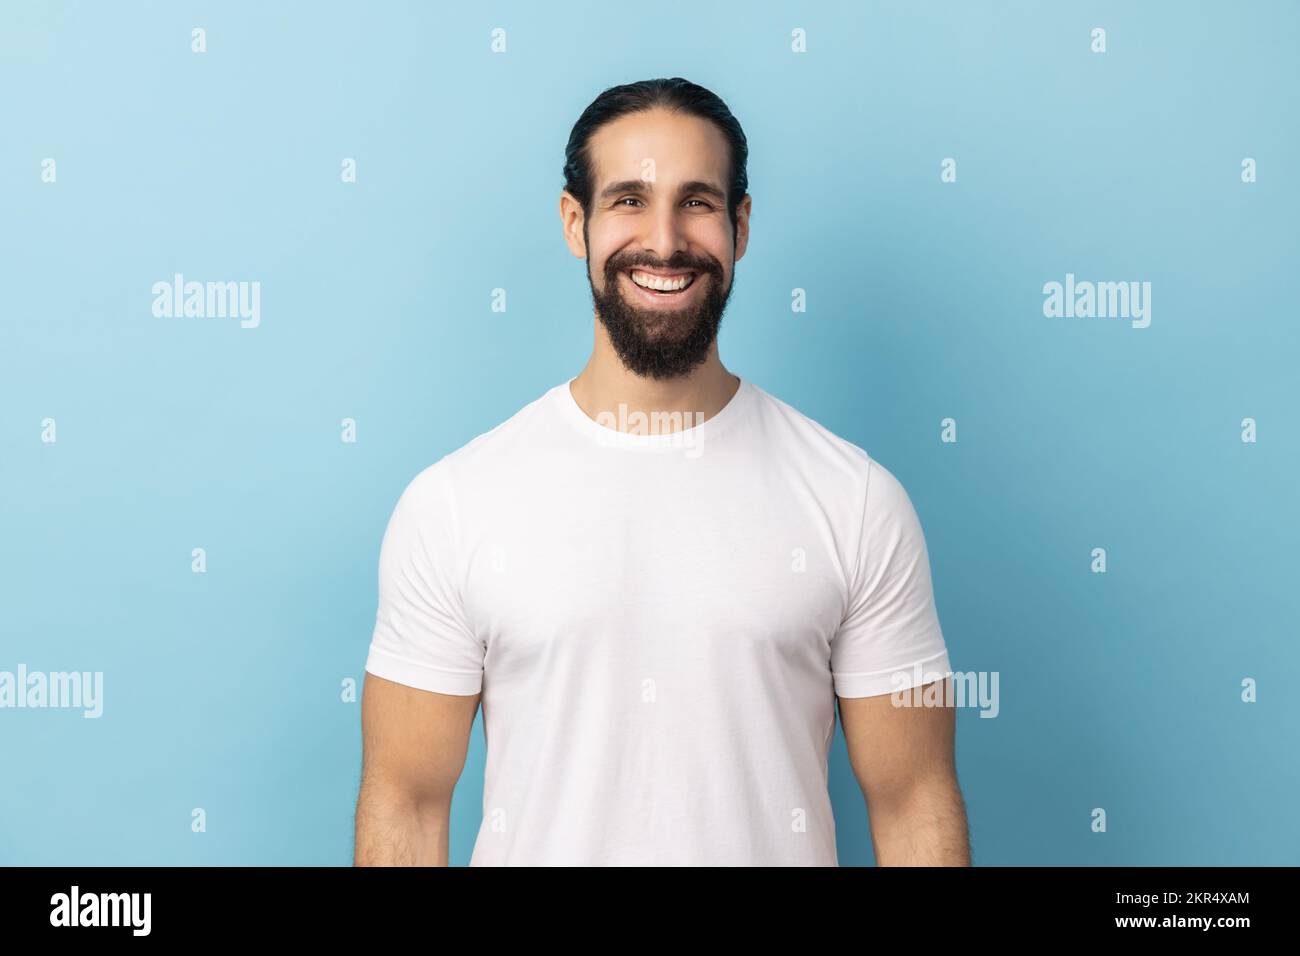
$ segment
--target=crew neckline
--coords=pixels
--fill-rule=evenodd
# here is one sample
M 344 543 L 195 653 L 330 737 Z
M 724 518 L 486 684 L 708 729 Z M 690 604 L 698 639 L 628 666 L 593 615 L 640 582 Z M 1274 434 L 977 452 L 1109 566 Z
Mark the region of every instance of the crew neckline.
M 580 431 L 599 444 L 609 447 L 642 450 L 697 448 L 716 438 L 738 421 L 753 403 L 754 387 L 746 377 L 737 375 L 741 382 L 736 391 L 722 408 L 711 417 L 692 427 L 658 434 L 639 434 L 626 432 L 603 424 L 590 417 L 578 403 L 571 390 L 571 386 L 576 376 L 561 383 L 553 389 L 555 400 L 564 418 Z

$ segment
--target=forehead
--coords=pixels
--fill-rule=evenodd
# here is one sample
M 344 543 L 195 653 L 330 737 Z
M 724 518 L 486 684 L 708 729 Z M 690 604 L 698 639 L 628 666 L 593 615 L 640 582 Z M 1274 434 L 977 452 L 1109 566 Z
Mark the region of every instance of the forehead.
M 640 179 L 648 169 L 653 169 L 655 182 L 667 185 L 688 180 L 699 180 L 713 184 L 725 192 L 728 185 L 729 145 L 722 131 L 713 123 L 694 116 L 655 109 L 622 116 L 602 126 L 591 138 L 589 151 L 596 193 L 606 183 L 628 179 Z

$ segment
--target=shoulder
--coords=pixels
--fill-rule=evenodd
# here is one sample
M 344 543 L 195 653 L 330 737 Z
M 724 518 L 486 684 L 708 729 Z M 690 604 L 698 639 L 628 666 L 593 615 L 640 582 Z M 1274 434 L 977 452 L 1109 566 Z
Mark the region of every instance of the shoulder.
M 865 486 L 872 469 L 877 466 L 867 451 L 781 399 L 754 384 L 755 404 L 767 440 L 781 447 L 784 456 L 822 472 Z
M 754 386 L 757 409 L 769 441 L 784 448 L 783 454 L 812 479 L 843 494 L 854 503 L 859 513 L 880 518 L 901 514 L 905 516 L 912 512 L 912 503 L 904 486 L 898 477 L 865 449 L 763 389 Z
M 408 483 L 402 493 L 402 499 L 420 503 L 451 498 L 458 489 L 471 489 L 486 482 L 491 482 L 501 473 L 517 472 L 528 447 L 541 440 L 542 424 L 547 403 L 554 399 L 554 389 L 550 389 L 525 405 L 507 419 L 471 439 L 420 470 Z

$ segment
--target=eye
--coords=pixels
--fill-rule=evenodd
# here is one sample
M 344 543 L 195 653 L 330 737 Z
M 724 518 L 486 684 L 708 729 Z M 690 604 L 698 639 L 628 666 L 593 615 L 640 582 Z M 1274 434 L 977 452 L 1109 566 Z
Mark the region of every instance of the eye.
M 711 208 L 707 202 L 697 199 L 692 199 L 687 202 L 694 202 L 699 203 L 703 206 Z
M 631 201 L 636 202 L 640 202 L 640 200 L 634 197 L 628 196 L 618 200 L 615 204 L 616 206 L 624 202 Z

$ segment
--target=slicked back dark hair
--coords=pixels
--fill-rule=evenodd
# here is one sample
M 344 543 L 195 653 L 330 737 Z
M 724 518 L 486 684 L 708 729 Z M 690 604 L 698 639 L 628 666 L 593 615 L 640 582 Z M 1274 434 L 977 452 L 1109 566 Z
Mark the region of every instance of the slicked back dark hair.
M 579 201 L 585 215 L 589 214 L 594 189 L 593 174 L 589 145 L 592 137 L 604 125 L 624 115 L 660 108 L 700 118 L 715 123 L 730 144 L 730 182 L 728 186 L 728 211 L 735 234 L 738 205 L 748 191 L 747 164 L 748 150 L 746 137 L 739 123 L 722 100 L 709 90 L 680 77 L 640 81 L 606 89 L 585 109 L 572 129 L 566 149 L 564 169 L 565 189 Z

